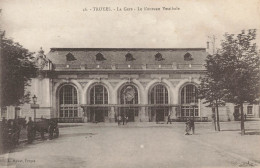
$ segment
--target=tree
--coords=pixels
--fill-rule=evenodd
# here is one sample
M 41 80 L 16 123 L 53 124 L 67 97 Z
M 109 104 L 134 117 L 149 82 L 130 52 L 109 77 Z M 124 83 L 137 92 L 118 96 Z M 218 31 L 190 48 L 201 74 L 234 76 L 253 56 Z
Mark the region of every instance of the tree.
M 206 103 L 210 104 L 207 106 L 212 108 L 212 114 L 215 127 L 215 130 L 220 131 L 219 116 L 219 112 L 218 108 L 220 105 L 224 105 L 223 97 L 224 95 L 222 91 L 222 85 L 221 80 L 223 72 L 221 70 L 220 55 L 216 54 L 218 55 L 208 55 L 205 61 L 206 61 L 205 67 L 206 69 L 206 74 L 200 79 L 201 81 L 198 91 L 199 91 L 199 95 L 200 99 L 205 99 L 204 105 Z
M 12 105 L 18 105 L 22 103 L 27 100 L 31 93 L 25 93 L 25 87 L 29 85 L 30 79 L 36 75 L 37 69 L 34 63 L 33 58 L 33 53 L 24 48 L 19 43 L 13 42 L 13 40 L 3 37 L 1 45 L 1 71 L 2 69 L 1 82 L 2 91 L 1 98 L 1 107 Z
M 223 72 L 221 81 L 220 82 L 222 86 L 222 90 L 225 95 L 225 101 L 236 104 L 240 107 L 241 115 L 241 135 L 245 134 L 244 122 L 243 103 L 256 103 L 256 100 L 259 98 L 260 94 L 259 90 L 260 86 L 260 73 L 259 69 L 260 65 L 260 59 L 259 54 L 257 51 L 256 43 L 253 43 L 256 37 L 256 29 L 251 29 L 247 31 L 243 30 L 240 34 L 236 35 L 227 33 L 224 35 L 225 39 L 221 42 L 221 49 L 219 50 L 221 66 L 220 72 Z

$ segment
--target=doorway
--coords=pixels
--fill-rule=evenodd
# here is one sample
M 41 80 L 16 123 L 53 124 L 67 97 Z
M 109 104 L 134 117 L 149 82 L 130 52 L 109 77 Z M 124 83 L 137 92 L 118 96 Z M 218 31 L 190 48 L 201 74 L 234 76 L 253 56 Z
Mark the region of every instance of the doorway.
M 138 108 L 133 107 L 127 108 L 129 107 L 123 107 L 121 108 L 120 109 L 120 113 L 122 117 L 127 116 L 128 118 L 128 122 L 134 122 L 135 120 L 135 116 L 138 116 Z
M 94 107 L 90 109 L 90 118 L 92 122 L 104 122 L 105 120 L 105 116 L 107 116 L 108 110 L 107 108 L 98 107 Z
M 154 118 L 156 122 L 160 122 L 165 121 L 165 116 L 168 116 L 169 110 L 169 108 L 167 107 L 154 107 L 153 109 L 152 107 L 152 111 L 151 115 L 152 113 L 152 118 Z

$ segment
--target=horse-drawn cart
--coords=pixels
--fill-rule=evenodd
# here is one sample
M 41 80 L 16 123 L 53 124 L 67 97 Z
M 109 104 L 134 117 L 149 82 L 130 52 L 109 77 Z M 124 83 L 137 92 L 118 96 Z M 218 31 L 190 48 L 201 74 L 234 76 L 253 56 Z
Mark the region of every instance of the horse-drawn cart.
M 32 133 L 30 134 L 33 136 L 32 139 L 35 139 L 36 133 L 36 132 L 40 132 L 41 138 L 44 139 L 44 133 L 49 133 L 49 139 L 57 138 L 59 135 L 58 120 L 55 118 L 49 119 L 41 118 L 37 118 L 35 122 L 34 124 L 33 122 L 33 126 L 30 133 L 30 131 L 28 131 L 28 134 Z M 29 137 L 28 138 L 29 140 Z

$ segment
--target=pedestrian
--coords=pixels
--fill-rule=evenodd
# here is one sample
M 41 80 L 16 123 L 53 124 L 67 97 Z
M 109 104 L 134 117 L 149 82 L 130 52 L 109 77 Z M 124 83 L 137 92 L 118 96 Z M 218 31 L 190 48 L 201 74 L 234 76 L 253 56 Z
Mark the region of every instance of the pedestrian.
M 195 132 L 195 128 L 194 121 L 193 119 L 191 120 L 190 121 L 190 129 L 192 130 L 192 134 L 196 133 Z
M 29 120 L 27 124 L 27 133 L 28 143 L 32 143 L 33 139 L 33 133 L 34 135 L 33 131 L 34 132 L 33 128 L 34 130 L 33 126 L 34 128 L 34 123 L 32 121 L 31 117 L 29 117 Z
M 125 115 L 123 115 L 122 118 L 123 126 L 125 123 Z
M 125 121 L 126 125 L 128 121 L 128 116 L 126 114 Z
M 167 120 L 167 125 L 170 121 L 170 124 L 172 124 L 171 121 L 171 114 L 169 112 Z
M 186 130 L 184 131 L 186 131 L 185 135 L 192 135 L 190 133 L 191 129 L 190 125 L 191 127 L 190 123 L 191 125 L 191 122 L 189 118 L 188 118 L 186 122 Z
M 119 114 L 117 119 L 118 121 L 118 125 L 120 125 L 121 120 L 121 116 Z

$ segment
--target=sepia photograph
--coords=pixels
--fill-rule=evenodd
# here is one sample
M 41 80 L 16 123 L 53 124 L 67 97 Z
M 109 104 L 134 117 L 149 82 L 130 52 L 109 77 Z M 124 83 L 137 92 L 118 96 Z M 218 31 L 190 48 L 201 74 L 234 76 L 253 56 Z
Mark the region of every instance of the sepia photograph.
M 0 168 L 211 168 L 260 167 L 260 0 L 105 0 L 0 0 Z

